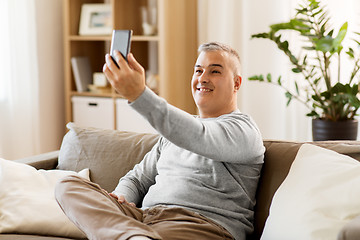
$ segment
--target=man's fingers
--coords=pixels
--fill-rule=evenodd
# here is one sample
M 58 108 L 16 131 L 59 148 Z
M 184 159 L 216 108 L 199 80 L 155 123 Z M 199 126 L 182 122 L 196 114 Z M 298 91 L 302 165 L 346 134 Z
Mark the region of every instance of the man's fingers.
M 105 75 L 107 79 L 113 79 L 114 76 L 113 75 L 111 71 L 107 65 L 107 63 L 105 63 L 103 67 L 103 72 Z
M 109 193 L 110 196 L 116 199 L 118 199 L 118 196 L 113 193 Z
M 107 69 L 108 67 L 110 71 L 113 72 L 119 69 L 114 62 L 111 56 L 109 55 L 111 54 L 106 54 L 105 56 L 105 60 L 107 67 Z
M 132 53 L 129 53 L 127 58 L 129 62 L 130 67 L 136 71 L 139 72 L 143 73 L 142 72 L 144 71 L 142 65 L 137 62 Z
M 108 193 L 111 197 L 115 198 L 119 203 L 123 204 L 127 204 L 133 207 L 136 207 L 135 203 L 130 203 L 126 201 L 125 197 L 121 195 L 119 196 L 118 196 L 113 193 Z
M 130 59 L 129 64 L 125 60 L 119 52 L 115 51 L 114 55 L 119 68 L 117 67 L 109 54 L 106 54 L 106 65 L 102 68 L 105 75 L 111 84 L 116 90 L 118 93 L 131 102 L 135 101 L 141 94 L 145 88 L 145 75 L 143 67 L 139 64 L 131 54 L 129 55 Z M 131 66 L 129 65 L 131 62 Z
M 119 197 L 118 195 L 118 202 L 123 203 L 127 202 L 126 201 L 124 196 L 120 195 Z
M 116 60 L 116 61 L 119 66 L 119 68 L 123 70 L 123 69 L 127 69 L 128 68 L 128 64 L 125 59 L 119 51 L 115 50 L 114 53 Z

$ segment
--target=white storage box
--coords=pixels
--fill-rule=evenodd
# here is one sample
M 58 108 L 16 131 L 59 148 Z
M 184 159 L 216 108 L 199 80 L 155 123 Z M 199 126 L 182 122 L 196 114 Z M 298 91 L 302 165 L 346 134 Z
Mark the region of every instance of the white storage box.
M 114 103 L 112 98 L 92 97 L 74 96 L 72 97 L 73 115 L 73 121 L 78 125 L 84 127 L 92 127 L 110 129 L 114 129 L 115 123 L 114 125 L 115 120 L 114 111 Z
M 128 101 L 124 99 L 117 99 L 116 102 L 116 122 L 117 130 L 129 131 L 141 133 L 157 133 L 157 131 L 137 112 L 128 105 Z

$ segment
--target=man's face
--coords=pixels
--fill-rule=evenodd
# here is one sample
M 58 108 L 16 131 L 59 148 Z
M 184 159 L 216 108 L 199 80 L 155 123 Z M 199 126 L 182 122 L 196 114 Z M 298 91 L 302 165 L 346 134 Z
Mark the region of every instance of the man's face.
M 234 74 L 234 64 L 231 57 L 229 56 L 227 52 L 219 51 L 209 51 L 205 52 L 201 52 L 196 62 L 194 72 L 192 79 L 192 93 L 196 104 L 199 109 L 200 115 L 201 118 L 216 117 L 234 111 L 237 107 L 237 100 L 236 93 L 240 86 L 241 82 L 241 77 Z

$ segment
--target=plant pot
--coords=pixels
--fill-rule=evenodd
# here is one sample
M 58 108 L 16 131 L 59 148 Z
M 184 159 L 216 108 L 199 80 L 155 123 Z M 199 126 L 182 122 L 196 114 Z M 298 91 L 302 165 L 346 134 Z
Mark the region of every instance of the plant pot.
M 358 121 L 356 120 L 348 120 L 335 122 L 326 120 L 317 119 L 313 119 L 312 122 L 312 128 L 313 140 L 315 141 L 338 140 L 355 140 L 357 139 L 358 129 Z

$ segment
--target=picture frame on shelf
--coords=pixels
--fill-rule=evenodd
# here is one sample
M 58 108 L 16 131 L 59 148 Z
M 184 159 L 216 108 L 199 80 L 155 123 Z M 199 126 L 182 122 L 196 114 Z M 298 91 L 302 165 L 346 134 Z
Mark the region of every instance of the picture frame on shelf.
M 79 31 L 79 35 L 106 35 L 111 34 L 113 29 L 112 25 L 111 8 L 111 4 L 101 3 L 99 4 L 83 4 L 81 8 L 80 22 Z

